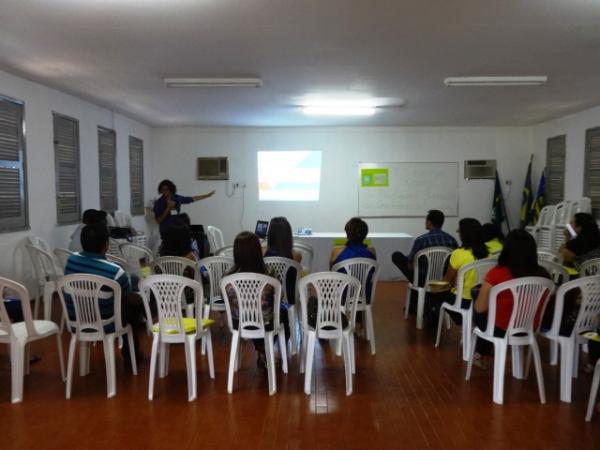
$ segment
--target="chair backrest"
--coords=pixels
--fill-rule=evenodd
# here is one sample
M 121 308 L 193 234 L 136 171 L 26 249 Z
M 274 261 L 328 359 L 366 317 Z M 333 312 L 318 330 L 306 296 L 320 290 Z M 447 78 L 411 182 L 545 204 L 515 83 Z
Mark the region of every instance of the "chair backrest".
M 554 225 L 552 232 L 552 238 L 551 251 L 558 252 L 560 248 L 565 241 L 565 236 L 564 234 L 566 229 L 566 225 Z
M 116 239 L 113 238 L 109 238 L 109 244 L 107 252 L 107 254 L 109 254 L 117 256 L 122 257 L 121 251 L 120 250 L 120 246 L 122 242 L 120 242 Z
M 173 275 L 152 275 L 140 281 L 140 291 L 145 300 L 145 305 L 149 305 L 150 297 L 149 293 L 152 292 L 156 300 L 159 322 L 159 331 L 162 337 L 167 337 L 171 340 L 179 338 L 183 339 L 186 335 L 184 323 L 184 312 L 185 298 L 184 289 L 189 288 L 193 290 L 196 315 L 196 333 L 202 332 L 202 317 L 203 291 L 202 286 L 199 282 L 184 277 Z
M 581 199 L 575 200 L 571 202 L 570 207 L 569 218 L 573 218 L 574 214 L 582 212 L 585 213 L 592 213 L 591 203 L 591 199 L 587 197 L 582 197 Z
M 220 284 L 222 296 L 225 302 L 229 326 L 232 331 L 234 329 L 232 308 L 233 301 L 237 304 L 238 316 L 238 329 L 242 338 L 261 338 L 265 336 L 264 318 L 262 305 L 263 291 L 269 287 L 273 290 L 273 325 L 275 329 L 280 325 L 279 312 L 281 297 L 281 283 L 276 279 L 266 275 L 253 273 L 239 273 L 222 277 Z M 236 298 L 229 298 L 227 290 L 229 286 Z
M 233 257 L 233 245 L 229 245 L 218 249 L 215 254 L 215 256 L 224 256 Z
M 512 294 L 513 302 L 513 306 L 511 316 L 507 330 L 507 337 L 521 334 L 519 333 L 529 334 L 534 332 L 534 321 L 537 316 L 541 318 L 549 297 L 554 290 L 555 286 L 552 280 L 541 277 L 523 277 L 501 283 L 493 287 L 490 291 L 490 297 L 487 329 L 485 330 L 485 334 L 491 337 L 494 333 L 497 304 L 497 298 L 500 293 L 508 291 Z M 542 300 L 545 304 L 540 307 Z
M 343 330 L 342 317 L 343 308 L 342 303 L 343 295 L 348 287 L 349 294 L 345 300 L 354 306 L 350 312 L 349 321 L 353 326 L 355 322 L 357 301 L 360 290 L 360 281 L 350 275 L 337 272 L 319 272 L 302 277 L 299 282 L 299 286 L 301 309 L 301 322 L 305 328 L 312 329 L 308 319 L 308 311 L 309 289 L 311 285 L 317 297 L 316 323 L 314 328 L 319 338 L 334 339 L 341 339 Z
M 105 256 L 107 260 L 118 265 L 118 266 L 126 272 L 130 270 L 128 263 L 125 259 L 115 255 L 107 253 Z
M 312 270 L 312 266 L 314 258 L 314 250 L 312 246 L 306 243 L 298 241 L 293 241 L 293 250 L 297 252 L 302 256 L 301 263 L 304 272 L 309 274 Z
M 127 242 L 120 244 L 119 249 L 121 254 L 123 258 L 127 263 L 128 267 L 132 270 L 137 270 L 141 269 L 140 259 L 141 260 L 145 259 L 148 266 L 154 259 L 154 255 L 151 249 L 141 245 Z
M 380 271 L 380 266 L 378 262 L 369 258 L 352 258 L 334 265 L 331 270 L 335 272 L 339 272 L 346 273 L 359 280 L 361 288 L 358 297 L 359 306 L 367 303 L 367 297 L 370 293 L 370 304 L 373 304 L 375 297 L 377 283 Z M 352 298 L 354 294 L 350 293 L 348 297 Z M 347 302 L 346 306 L 347 310 L 350 305 Z
M 477 260 L 460 268 L 457 273 L 456 280 L 456 295 L 454 303 L 455 308 L 461 306 L 464 287 L 464 283 L 466 275 L 474 274 L 476 278 L 474 286 L 482 284 L 489 270 L 496 266 L 498 262 L 497 258 L 487 258 L 485 259 Z M 473 300 L 477 300 L 474 297 Z
M 211 253 L 215 254 L 217 250 L 225 246 L 224 238 L 222 231 L 218 228 L 214 226 L 209 225 L 207 228 L 207 234 L 209 242 Z
M 440 280 L 443 278 L 447 260 L 450 256 L 452 249 L 447 247 L 430 247 L 420 251 L 415 255 L 414 260 L 416 265 L 416 269 L 414 272 L 413 285 L 418 286 L 420 267 L 423 263 L 427 265 L 427 272 L 424 286 L 427 286 L 427 283 L 432 280 Z
M 600 275 L 600 258 L 594 258 L 586 261 L 582 263 L 579 267 L 579 271 L 581 276 L 589 276 Z
M 69 257 L 75 253 L 69 250 L 61 248 L 58 248 L 53 251 L 57 263 L 63 274 Z
M 131 220 L 132 220 L 130 215 L 118 210 L 114 212 L 114 220 L 117 227 L 131 227 Z
M 33 264 L 39 286 L 43 286 L 47 281 L 56 281 L 59 276 L 56 269 L 57 264 L 56 263 L 53 254 L 27 243 L 25 246 L 29 254 Z
M 561 202 L 556 205 L 554 214 L 553 219 L 553 225 L 564 225 L 570 221 L 569 213 L 570 211 L 570 201 L 566 200 L 566 201 Z
M 549 251 L 553 251 L 553 235 L 554 225 L 545 225 L 540 227 L 537 234 L 537 245 L 538 249 L 543 249 Z
M 205 268 L 209 278 L 209 298 L 212 306 L 216 300 L 217 301 L 222 300 L 220 283 L 223 276 L 234 266 L 234 261 L 232 257 L 224 256 L 214 256 L 201 259 L 198 263 L 199 269 Z
M 562 258 L 560 254 L 550 250 L 539 250 L 537 251 L 538 257 L 538 263 L 541 263 L 541 261 L 550 261 L 558 263 L 562 263 Z
M 264 260 L 266 268 L 282 285 L 282 303 L 295 303 L 297 299 L 297 288 L 299 279 L 302 271 L 302 266 L 292 259 L 280 257 L 265 257 Z M 296 270 L 296 276 L 293 284 L 294 298 L 290 300 L 288 299 L 287 284 L 288 271 L 293 268 Z
M 551 278 L 556 285 L 560 285 L 565 282 L 569 280 L 569 274 L 565 268 L 562 264 L 550 260 L 546 260 L 538 258 L 538 264 L 542 267 L 547 270 Z
M 33 321 L 29 299 L 31 298 L 26 287 L 16 282 L 6 278 L 0 277 L 0 332 L 4 332 L 10 336 L 13 336 L 12 323 L 5 306 L 5 302 L 8 297 L 16 297 L 20 299 L 21 307 L 26 330 L 29 337 L 37 335 L 37 333 L 33 325 Z
M 187 268 L 193 270 L 195 280 L 198 276 L 198 263 L 187 258 L 171 256 L 164 256 L 166 257 L 161 257 L 153 261 L 150 265 L 154 273 L 158 267 L 161 274 L 183 276 Z
M 37 236 L 28 236 L 28 238 L 29 244 L 39 249 L 46 251 L 47 253 L 51 253 L 52 249 L 48 243 L 43 239 Z
M 72 274 L 60 278 L 57 282 L 57 288 L 63 307 L 64 314 L 67 321 L 68 329 L 74 328 L 76 333 L 92 338 L 100 338 L 105 335 L 104 326 L 114 325 L 116 331 L 122 329 L 121 314 L 121 286 L 115 281 L 104 277 L 87 274 Z M 113 316 L 102 319 L 99 304 L 100 299 L 108 299 L 113 298 Z M 73 305 L 74 317 L 69 315 L 68 303 Z
M 563 317 L 565 296 L 571 291 L 576 291 L 581 299 L 580 306 L 575 323 L 571 332 L 571 336 L 596 329 L 597 323 L 597 318 L 600 313 L 600 276 L 587 276 L 563 283 L 558 289 L 556 293 L 555 309 L 551 328 L 547 334 L 558 336 L 560 331 Z
M 552 224 L 554 215 L 555 208 L 552 204 L 547 206 L 543 207 L 540 213 L 540 217 L 539 217 L 537 225 L 539 226 Z

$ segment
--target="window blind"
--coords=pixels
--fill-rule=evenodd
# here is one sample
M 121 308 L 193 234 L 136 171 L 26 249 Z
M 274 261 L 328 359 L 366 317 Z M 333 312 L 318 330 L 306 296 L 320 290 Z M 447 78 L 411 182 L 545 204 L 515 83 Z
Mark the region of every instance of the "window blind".
M 585 159 L 584 182 L 584 195 L 591 199 L 593 213 L 598 219 L 600 216 L 600 127 L 586 130 L 586 144 Z
M 116 155 L 116 136 L 114 131 L 98 126 L 99 159 L 100 201 L 100 208 L 108 213 L 113 214 L 118 209 L 117 190 Z
M 564 200 L 564 182 L 566 151 L 566 134 L 548 139 L 547 142 L 546 167 L 546 204 L 551 205 L 558 204 Z
M 66 224 L 79 222 L 81 217 L 80 159 L 79 148 L 79 129 L 77 120 L 57 113 L 53 113 L 56 184 L 57 208 L 57 224 Z
M 129 136 L 129 163 L 130 177 L 131 215 L 144 215 L 144 175 L 143 152 L 143 141 L 137 137 Z

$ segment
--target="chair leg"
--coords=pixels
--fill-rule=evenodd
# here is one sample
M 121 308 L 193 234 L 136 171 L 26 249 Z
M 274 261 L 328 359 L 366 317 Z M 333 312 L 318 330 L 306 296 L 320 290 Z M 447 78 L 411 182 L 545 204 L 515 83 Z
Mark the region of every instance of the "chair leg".
M 230 395 L 233 391 L 233 381 L 236 363 L 238 358 L 237 354 L 239 351 L 239 331 L 234 331 L 232 335 L 229 366 L 228 375 L 228 386 L 227 390 Z
M 65 398 L 70 399 L 71 397 L 71 393 L 73 374 L 75 355 L 76 357 L 77 338 L 75 334 L 72 334 L 70 339 L 68 359 L 67 366 L 67 376 Z
M 128 346 L 129 346 L 132 373 L 137 376 L 137 363 L 136 356 L 137 356 L 135 352 L 133 336 L 133 332 L 131 328 L 127 331 Z
M 417 292 L 418 292 L 418 296 L 417 313 L 416 325 L 417 329 L 422 329 L 423 327 L 424 318 L 425 296 L 425 291 L 423 288 L 419 288 Z
M 66 378 L 65 375 L 65 369 L 63 351 L 62 347 L 61 334 L 57 333 L 56 337 L 57 341 L 57 346 L 59 361 L 61 372 L 61 378 L 63 382 L 64 382 Z
M 493 401 L 498 404 L 503 404 L 504 377 L 507 352 L 507 347 L 505 343 L 495 343 L 494 348 L 495 355 L 494 360 L 493 392 Z
M 17 340 L 10 344 L 11 375 L 11 400 L 12 404 L 21 402 L 23 398 L 23 384 L 25 360 L 25 348 L 26 342 Z
M 159 352 L 159 378 L 164 378 L 166 375 L 166 368 L 167 364 L 166 360 L 167 356 L 167 344 L 161 341 L 160 343 Z
M 546 404 L 545 388 L 542 369 L 541 358 L 538 345 L 534 337 L 530 344 L 530 351 L 533 356 L 536 371 L 536 375 L 538 386 L 540 401 L 542 404 Z
M 443 305 L 440 309 L 439 317 L 438 321 L 437 332 L 436 338 L 435 347 L 438 348 L 441 340 L 442 329 L 444 320 L 446 315 L 446 311 Z
M 465 380 L 469 380 L 471 375 L 473 363 L 476 344 L 478 338 L 476 334 L 474 332 L 472 335 L 470 351 L 468 359 L 467 371 L 466 372 Z
M 297 346 L 298 344 L 296 328 L 296 321 L 295 306 L 291 304 L 288 309 L 288 319 L 290 330 L 290 354 L 294 356 L 297 352 Z
M 54 289 L 53 284 L 47 283 L 44 288 L 43 297 L 44 320 L 51 320 L 52 304 Z
M 81 377 L 85 376 L 89 374 L 89 363 L 91 350 L 90 352 L 90 343 L 82 340 L 79 344 L 80 349 L 79 358 L 79 371 Z
M 555 340 L 550 340 L 550 362 L 549 360 L 550 365 L 555 366 L 558 364 L 558 348 L 559 346 L 557 341 Z
M 278 334 L 278 341 L 281 359 L 282 359 L 282 369 L 283 373 L 288 373 L 287 347 L 285 336 L 285 331 L 282 329 Z M 293 349 L 293 344 L 292 347 Z
M 575 340 L 573 347 L 573 364 L 572 377 L 576 379 L 577 377 L 578 379 L 579 365 L 580 345 Z
M 411 295 L 411 291 L 410 287 L 407 287 L 406 294 L 405 306 L 404 311 L 404 315 L 405 319 L 407 319 L 409 314 L 410 299 Z
M 305 379 L 304 388 L 305 394 L 310 395 L 311 391 L 311 379 L 313 364 L 315 350 L 316 340 L 316 333 L 312 331 L 308 331 L 308 339 L 306 353 L 305 375 Z
M 561 401 L 571 403 L 572 379 L 573 367 L 572 367 L 574 358 L 573 357 L 574 345 L 572 339 L 560 340 L 560 397 Z
M 375 335 L 374 330 L 373 313 L 370 305 L 366 307 L 365 312 L 367 331 L 369 338 L 371 350 L 371 354 L 374 355 L 376 352 Z
M 153 337 L 151 354 L 150 365 L 149 381 L 148 398 L 150 400 L 154 399 L 153 398 L 154 387 L 156 374 L 157 357 L 159 352 L 159 345 L 160 337 L 157 332 Z
M 512 359 L 512 373 L 514 378 L 519 379 L 524 379 L 523 350 L 523 346 L 511 345 Z
M 203 338 L 203 342 L 205 342 L 207 352 L 207 356 L 209 368 L 209 375 L 211 379 L 215 379 L 214 364 L 213 352 L 212 341 L 212 336 L 210 328 L 206 334 Z
M 463 315 L 462 338 L 463 360 L 467 361 L 471 352 L 472 338 L 472 329 L 473 331 L 472 321 L 473 317 L 471 308 Z
M 307 350 L 307 340 L 308 338 L 306 334 L 310 332 L 303 332 L 303 337 L 301 341 L 300 354 L 300 359 L 299 370 L 300 374 L 305 373 L 306 358 Z
M 595 367 L 590 393 L 585 420 L 589 422 L 592 420 L 594 406 L 598 392 L 600 381 L 600 360 L 598 360 Z
M 346 394 L 347 396 L 351 395 L 353 390 L 352 381 L 352 365 L 351 358 L 352 358 L 350 346 L 350 339 L 354 339 L 349 335 L 344 335 L 343 340 L 343 349 L 344 363 L 346 383 Z
M 355 346 L 355 342 L 356 338 L 354 334 L 350 333 L 348 340 L 349 341 L 350 353 L 350 358 L 351 364 L 352 374 L 356 374 L 356 367 Z
M 107 388 L 107 398 L 110 398 L 116 395 L 116 376 L 115 357 L 114 340 L 110 337 L 105 337 L 103 341 L 105 361 L 106 368 Z
M 264 341 L 265 350 L 267 362 L 267 367 L 269 390 L 269 395 L 274 395 L 276 392 L 276 381 L 275 364 L 274 353 L 273 334 L 268 332 L 265 336 Z
M 188 401 L 194 401 L 197 397 L 197 384 L 196 361 L 196 353 L 195 336 L 191 336 L 191 339 L 186 337 L 184 344 L 186 361 L 188 385 Z

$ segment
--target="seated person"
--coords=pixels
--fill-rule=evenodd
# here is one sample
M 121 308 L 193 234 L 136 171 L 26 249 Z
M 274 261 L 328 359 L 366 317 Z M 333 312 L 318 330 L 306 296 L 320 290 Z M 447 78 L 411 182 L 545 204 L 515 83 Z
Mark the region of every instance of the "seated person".
M 502 250 L 505 237 L 498 225 L 491 223 L 487 223 L 482 226 L 484 236 L 484 240 L 487 247 L 490 255 L 494 255 L 499 254 Z
M 78 252 L 82 251 L 81 240 L 81 230 L 87 225 L 92 225 L 99 224 L 107 227 L 107 215 L 106 211 L 91 209 L 87 209 L 83 214 L 82 220 L 82 224 L 79 224 L 73 233 L 70 238 L 69 250 L 74 252 Z
M 330 257 L 330 267 L 345 260 L 353 258 L 365 258 L 376 259 L 375 249 L 367 246 L 364 242 L 368 233 L 368 225 L 361 219 L 357 217 L 352 218 L 346 223 L 345 228 L 346 235 L 348 240 L 344 246 L 337 246 L 333 248 Z
M 492 287 L 503 282 L 517 278 L 534 276 L 550 278 L 546 270 L 538 265 L 537 248 L 534 238 L 526 231 L 517 229 L 510 232 L 507 236 L 501 253 L 498 260 L 498 265 L 491 269 L 486 276 L 474 305 L 474 325 L 482 330 L 486 330 L 489 304 L 489 294 Z M 502 338 L 506 333 L 512 312 L 513 302 L 511 291 L 500 292 L 497 298 L 496 319 L 494 335 Z M 475 351 L 480 356 L 489 356 L 492 352 L 493 344 L 482 339 L 478 339 Z M 537 322 L 542 318 L 538 316 L 544 308 L 542 303 L 539 307 Z
M 454 237 L 441 230 L 445 219 L 443 212 L 438 210 L 430 210 L 427 215 L 425 221 L 425 228 L 429 231 L 414 240 L 412 248 L 408 256 L 406 256 L 399 251 L 392 253 L 392 261 L 400 270 L 407 279 L 412 282 L 414 278 L 414 267 L 415 263 L 414 258 L 419 251 L 432 247 L 447 247 L 453 249 L 458 247 L 457 243 Z M 420 285 L 424 282 L 426 275 L 427 267 L 421 267 L 422 273 L 419 274 Z
M 108 246 L 109 235 L 108 228 L 103 225 L 87 225 L 82 229 L 81 238 L 82 252 L 70 256 L 65 267 L 65 275 L 81 273 L 101 276 L 118 282 L 121 287 L 122 294 L 121 303 L 121 316 L 123 325 L 130 324 L 132 327 L 136 359 L 140 360 L 143 356 L 139 351 L 138 337 L 136 327 L 141 321 L 144 316 L 144 309 L 141 297 L 132 291 L 128 275 L 117 265 L 107 260 L 105 256 Z M 103 318 L 107 318 L 113 315 L 113 297 L 99 300 L 100 313 Z M 122 353 L 125 359 L 130 359 L 130 351 L 127 339 L 123 339 Z M 74 318 L 74 307 L 67 295 L 65 301 L 69 317 Z M 112 332 L 112 326 L 104 331 Z
M 254 233 L 247 231 L 243 231 L 237 235 L 234 241 L 234 265 L 226 275 L 246 272 L 270 275 L 267 271 L 263 258 L 261 245 L 259 239 Z M 273 330 L 274 310 L 274 292 L 271 286 L 266 286 L 262 293 L 261 301 L 265 331 Z M 239 324 L 239 316 L 238 301 L 234 287 L 229 284 L 226 287 L 227 296 L 230 304 L 233 324 L 233 328 L 237 328 Z M 263 339 L 253 339 L 253 344 L 258 354 L 258 359 L 257 363 L 259 367 L 266 367 L 266 357 Z M 288 317 L 284 309 L 280 309 L 280 321 L 285 330 L 286 340 L 289 336 L 289 330 Z
M 464 218 L 459 221 L 459 234 L 461 242 L 461 246 L 453 251 L 450 256 L 449 265 L 442 281 L 450 282 L 451 290 L 443 295 L 442 301 L 450 303 L 454 303 L 456 292 L 456 279 L 458 272 L 463 266 L 488 257 L 488 250 L 485 244 L 482 229 L 480 222 L 472 218 Z M 476 286 L 477 278 L 475 271 L 468 271 L 464 277 L 461 307 L 466 310 L 470 307 L 472 300 L 472 289 Z M 454 321 L 460 324 L 462 317 L 458 313 L 448 312 Z
M 576 213 L 571 221 L 571 225 L 577 234 L 573 239 L 567 230 L 565 230 L 565 236 L 566 242 L 560 247 L 559 252 L 562 255 L 565 265 L 578 266 L 587 260 L 600 257 L 600 231 L 595 219 L 591 214 L 583 213 Z

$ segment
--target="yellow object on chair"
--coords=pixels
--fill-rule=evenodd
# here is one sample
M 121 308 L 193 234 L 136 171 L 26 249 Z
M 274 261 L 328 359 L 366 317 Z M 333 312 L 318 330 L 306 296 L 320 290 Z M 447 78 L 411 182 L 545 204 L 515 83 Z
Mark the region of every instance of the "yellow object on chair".
M 184 330 L 186 334 L 196 332 L 196 319 L 192 318 L 184 317 L 183 322 Z M 212 319 L 202 319 L 202 327 L 206 328 L 211 326 L 216 322 Z M 157 323 L 152 326 L 152 332 L 158 333 L 160 331 L 160 327 L 158 323 Z M 171 319 L 166 321 L 167 325 L 177 326 L 176 319 Z M 169 329 L 165 334 L 178 334 L 178 329 Z

